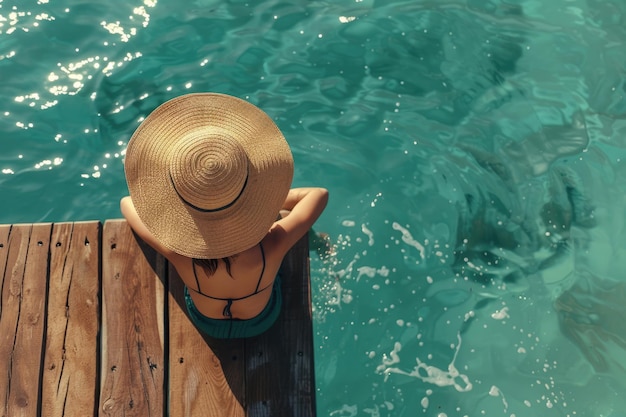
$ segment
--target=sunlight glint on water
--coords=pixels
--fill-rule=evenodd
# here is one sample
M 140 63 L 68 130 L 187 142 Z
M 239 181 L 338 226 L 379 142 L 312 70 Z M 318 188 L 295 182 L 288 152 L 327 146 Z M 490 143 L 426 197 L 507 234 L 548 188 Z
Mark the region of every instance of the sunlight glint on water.
M 173 96 L 196 91 L 218 91 L 243 97 L 262 107 L 284 131 L 296 159 L 295 185 L 323 185 L 331 191 L 331 202 L 315 229 L 330 234 L 334 252 L 321 258 L 311 252 L 319 416 L 619 416 L 625 414 L 626 367 L 625 257 L 626 111 L 626 6 L 617 1 L 370 1 L 309 2 L 195 0 L 183 7 L 175 0 L 140 0 L 87 3 L 77 0 L 4 1 L 0 1 L 0 66 L 3 102 L 0 108 L 0 185 L 5 203 L 2 223 L 119 218 L 118 199 L 127 193 L 122 166 L 126 144 L 134 129 L 153 108 Z

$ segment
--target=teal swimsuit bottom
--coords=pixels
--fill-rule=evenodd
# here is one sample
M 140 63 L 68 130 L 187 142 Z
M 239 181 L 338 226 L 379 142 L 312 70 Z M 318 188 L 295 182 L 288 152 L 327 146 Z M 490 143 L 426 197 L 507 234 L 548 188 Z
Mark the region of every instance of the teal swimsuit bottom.
M 266 331 L 273 325 L 280 313 L 282 302 L 281 279 L 280 272 L 276 277 L 273 286 L 271 295 L 267 305 L 258 315 L 250 319 L 245 320 L 232 318 L 218 319 L 208 318 L 198 311 L 190 295 L 187 287 L 184 288 L 186 306 L 190 317 L 194 325 L 202 332 L 212 337 L 222 339 L 246 338 L 258 335 Z

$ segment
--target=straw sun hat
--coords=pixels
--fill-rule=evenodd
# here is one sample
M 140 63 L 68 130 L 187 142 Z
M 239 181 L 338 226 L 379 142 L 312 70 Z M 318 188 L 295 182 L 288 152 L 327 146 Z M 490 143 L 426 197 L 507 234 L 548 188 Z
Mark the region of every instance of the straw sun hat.
M 129 142 L 125 159 L 125 173 L 132 201 L 141 220 L 158 241 L 175 252 L 193 258 L 220 258 L 237 254 L 259 243 L 267 233 L 283 205 L 291 184 L 293 173 L 293 161 L 291 152 L 285 138 L 270 117 L 257 107 L 243 100 L 227 95 L 211 93 L 183 95 L 162 104 L 141 123 Z

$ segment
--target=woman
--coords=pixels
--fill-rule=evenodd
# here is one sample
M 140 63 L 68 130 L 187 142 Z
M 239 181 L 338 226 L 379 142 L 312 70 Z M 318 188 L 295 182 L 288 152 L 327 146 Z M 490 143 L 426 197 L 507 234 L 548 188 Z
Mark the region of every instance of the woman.
M 248 102 L 223 94 L 203 93 L 180 96 L 164 103 L 145 119 L 130 139 L 125 158 L 125 171 L 131 197 L 121 199 L 121 211 L 136 234 L 171 262 L 184 282 L 187 308 L 192 321 L 201 331 L 218 338 L 250 337 L 266 331 L 278 316 L 281 304 L 279 269 L 283 258 L 291 247 L 309 230 L 325 208 L 329 193 L 323 188 L 290 188 L 293 174 L 293 159 L 288 145 L 279 129 L 263 111 Z M 289 213 L 277 220 L 280 211 Z

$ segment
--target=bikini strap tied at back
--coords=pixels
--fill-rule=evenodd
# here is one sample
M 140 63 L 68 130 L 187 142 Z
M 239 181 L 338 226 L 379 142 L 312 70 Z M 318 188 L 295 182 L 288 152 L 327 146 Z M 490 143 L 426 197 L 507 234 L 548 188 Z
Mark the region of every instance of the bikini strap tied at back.
M 264 275 L 266 264 L 265 252 L 261 243 L 259 243 L 262 259 L 262 267 L 260 275 L 254 292 L 246 296 L 238 298 L 223 298 L 213 297 L 203 293 L 200 286 L 198 276 L 197 276 L 195 264 L 192 259 L 192 267 L 196 283 L 197 289 L 189 288 L 193 291 L 207 298 L 218 300 L 226 301 L 227 303 L 223 310 L 223 316 L 232 319 L 232 315 L 231 308 L 233 301 L 236 301 L 248 298 L 259 293 L 259 288 Z M 261 290 L 263 291 L 271 286 L 271 284 Z

